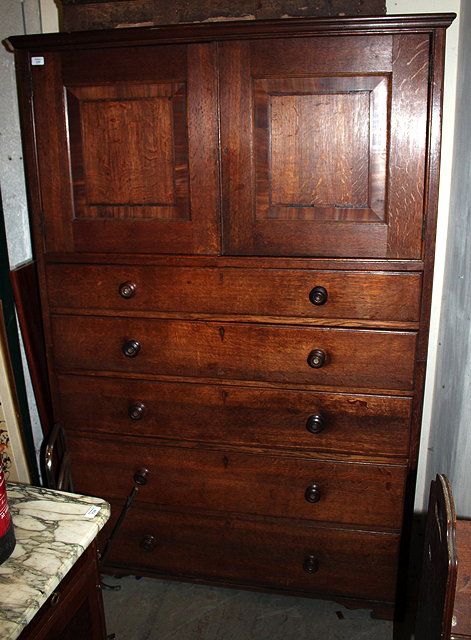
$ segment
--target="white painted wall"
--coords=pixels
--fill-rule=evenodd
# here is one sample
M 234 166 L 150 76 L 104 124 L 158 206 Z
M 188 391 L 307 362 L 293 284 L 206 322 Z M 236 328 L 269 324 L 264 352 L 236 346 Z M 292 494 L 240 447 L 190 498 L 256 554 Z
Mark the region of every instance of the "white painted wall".
M 471 518 L 471 437 L 470 433 L 471 411 L 471 162 L 471 129 L 469 125 L 469 112 L 471 104 L 471 40 L 469 36 L 471 25 L 471 1 L 462 0 L 460 19 L 460 43 L 458 61 L 455 140 L 452 170 L 449 228 L 440 324 L 437 352 L 437 360 L 430 431 L 427 454 L 426 479 L 427 483 L 438 473 L 446 473 L 452 485 L 457 513 L 461 517 Z

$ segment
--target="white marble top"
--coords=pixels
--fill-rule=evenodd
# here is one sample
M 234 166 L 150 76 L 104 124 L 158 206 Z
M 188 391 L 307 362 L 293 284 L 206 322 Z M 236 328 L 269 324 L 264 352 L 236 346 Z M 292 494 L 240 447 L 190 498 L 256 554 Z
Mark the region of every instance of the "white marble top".
M 13 520 L 16 539 L 16 547 L 9 559 L 0 568 L 0 639 L 5 640 L 15 640 L 93 540 L 109 518 L 110 510 L 108 503 L 101 499 L 13 483 L 7 486 L 8 501 Z

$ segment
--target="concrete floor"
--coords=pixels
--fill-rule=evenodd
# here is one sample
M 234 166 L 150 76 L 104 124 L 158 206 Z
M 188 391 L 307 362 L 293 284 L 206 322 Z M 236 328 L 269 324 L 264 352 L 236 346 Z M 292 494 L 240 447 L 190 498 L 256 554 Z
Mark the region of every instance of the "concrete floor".
M 368 610 L 349 610 L 334 602 L 250 592 L 167 581 L 129 576 L 120 579 L 104 576 L 104 584 L 122 586 L 119 591 L 107 590 L 103 591 L 108 634 L 116 633 L 116 640 L 376 640 L 390 640 L 393 636 L 393 622 L 372 619 Z

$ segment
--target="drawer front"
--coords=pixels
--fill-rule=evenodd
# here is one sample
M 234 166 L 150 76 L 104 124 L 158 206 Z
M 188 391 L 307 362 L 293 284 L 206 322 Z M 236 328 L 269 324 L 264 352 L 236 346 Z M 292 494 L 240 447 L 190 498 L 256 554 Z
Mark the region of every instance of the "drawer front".
M 64 375 L 58 377 L 60 404 L 58 419 L 67 429 L 105 434 L 149 436 L 175 440 L 193 440 L 214 443 L 273 448 L 369 455 L 407 456 L 412 399 L 403 397 L 320 393 L 185 383 L 162 383 L 143 380 L 102 378 Z
M 125 312 L 174 312 L 216 314 L 228 314 L 322 318 L 364 319 L 411 322 L 419 319 L 421 275 L 417 273 L 371 272 L 349 272 L 306 270 L 254 269 L 204 267 L 156 267 L 52 264 L 48 266 L 47 277 L 50 308 L 115 310 Z M 319 287 L 325 288 L 325 293 L 319 291 Z
M 74 316 L 54 316 L 52 324 L 56 363 L 62 370 L 96 370 L 172 376 L 277 382 L 327 386 L 409 390 L 413 388 L 414 359 L 417 335 L 412 332 L 334 329 L 194 321 L 152 320 Z M 318 369 L 308 364 L 320 350 L 324 355 L 326 361 Z M 131 352 L 132 357 L 127 357 L 124 351 Z
M 405 470 L 404 466 L 344 463 L 328 461 L 324 462 L 262 455 L 250 455 L 228 450 L 202 450 L 172 447 L 158 447 L 151 444 L 137 444 L 127 441 L 118 442 L 68 437 L 74 474 L 74 489 L 80 493 L 98 495 L 107 499 L 125 499 L 134 485 L 133 478 L 136 471 L 148 469 L 147 483 L 139 489 L 138 501 L 164 505 L 229 512 L 246 513 L 362 525 L 400 528 Z
M 228 583 L 304 591 L 310 594 L 338 595 L 394 601 L 399 535 L 324 528 L 305 525 L 301 526 L 282 520 L 272 522 L 207 515 L 202 516 L 158 509 L 132 507 L 108 558 L 108 565 L 156 572 L 162 575 L 217 580 Z M 315 570 L 311 574 L 306 569 Z

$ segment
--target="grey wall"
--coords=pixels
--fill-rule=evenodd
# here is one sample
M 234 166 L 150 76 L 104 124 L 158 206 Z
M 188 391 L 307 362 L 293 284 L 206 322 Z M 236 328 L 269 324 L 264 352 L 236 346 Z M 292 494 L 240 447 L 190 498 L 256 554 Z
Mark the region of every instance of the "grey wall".
M 13 54 L 8 52 L 4 46 L 0 46 L 0 84 L 1 88 L 0 107 L 0 180 L 10 260 L 12 268 L 31 258 L 31 249 L 21 147 Z M 3 41 L 7 36 L 41 32 L 40 0 L 0 0 L 0 40 Z
M 471 517 L 471 198 L 471 128 L 470 124 L 471 92 L 471 2 L 465 0 L 461 5 L 456 114 L 449 224 L 439 337 L 432 417 L 428 451 L 427 476 L 428 483 L 438 473 L 445 473 L 452 484 L 457 512 L 463 517 Z

